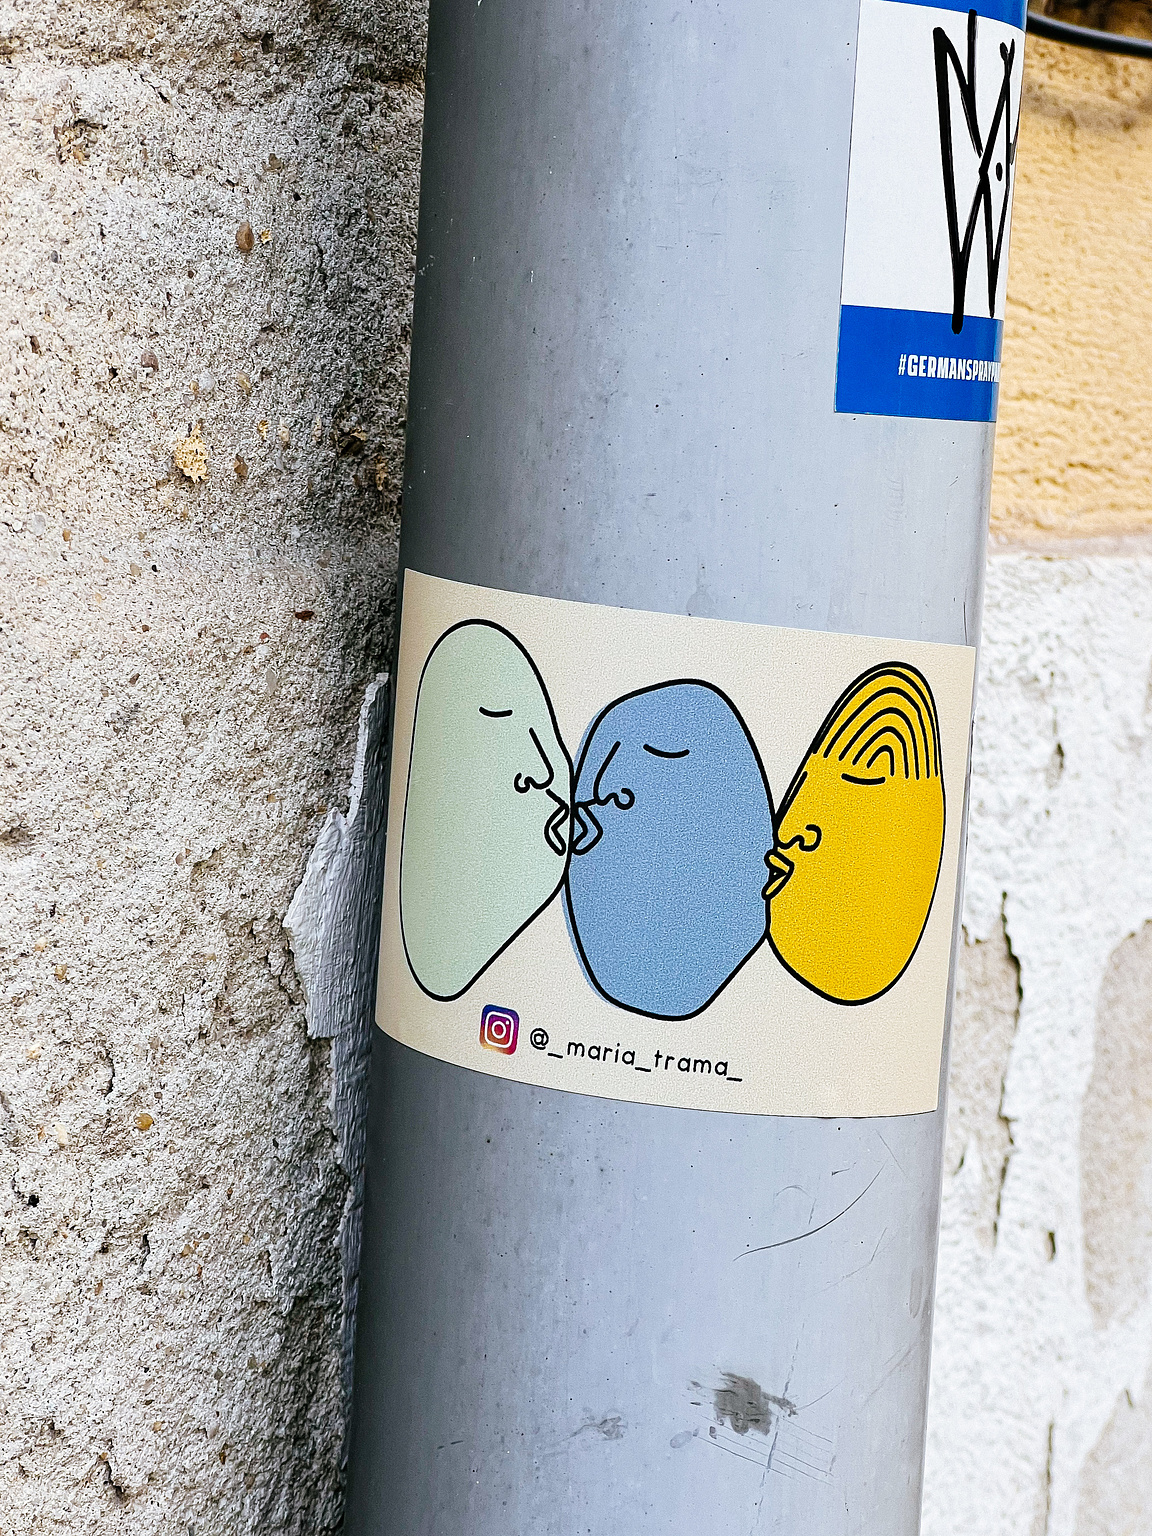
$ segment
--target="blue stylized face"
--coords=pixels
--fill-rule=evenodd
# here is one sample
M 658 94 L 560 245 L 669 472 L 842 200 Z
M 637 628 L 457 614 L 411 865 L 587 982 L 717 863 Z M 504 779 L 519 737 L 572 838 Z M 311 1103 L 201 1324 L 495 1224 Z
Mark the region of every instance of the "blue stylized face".
M 704 1008 L 766 936 L 765 857 L 773 845 L 773 813 L 769 788 L 750 736 L 730 701 L 710 685 L 688 681 L 663 684 L 616 701 L 593 724 L 577 769 L 572 857 L 568 878 L 568 912 L 578 951 L 592 982 L 615 1003 L 655 1017 L 683 1018 Z

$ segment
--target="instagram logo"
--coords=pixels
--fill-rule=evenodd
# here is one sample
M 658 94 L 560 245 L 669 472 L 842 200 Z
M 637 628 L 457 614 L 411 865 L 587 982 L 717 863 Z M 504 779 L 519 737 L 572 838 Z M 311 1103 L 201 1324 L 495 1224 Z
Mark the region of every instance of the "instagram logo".
M 519 1017 L 514 1010 L 488 1005 L 483 1009 L 480 1027 L 480 1043 L 483 1048 L 510 1055 L 515 1052 L 517 1044 Z

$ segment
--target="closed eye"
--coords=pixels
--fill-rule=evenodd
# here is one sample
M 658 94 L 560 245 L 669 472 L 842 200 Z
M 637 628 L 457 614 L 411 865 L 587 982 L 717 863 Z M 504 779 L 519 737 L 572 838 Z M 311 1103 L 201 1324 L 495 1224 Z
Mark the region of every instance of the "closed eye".
M 481 706 L 479 709 L 480 714 L 488 718 L 506 718 L 511 717 L 513 713 L 512 709 L 497 711 L 487 709 Z
M 689 756 L 690 749 L 685 748 L 679 751 L 665 751 L 644 742 L 643 750 L 654 756 L 665 759 L 680 759 Z

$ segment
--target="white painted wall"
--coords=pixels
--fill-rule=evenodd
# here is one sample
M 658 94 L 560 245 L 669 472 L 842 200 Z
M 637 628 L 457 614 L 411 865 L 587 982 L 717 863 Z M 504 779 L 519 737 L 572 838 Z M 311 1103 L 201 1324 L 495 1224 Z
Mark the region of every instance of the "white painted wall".
M 1152 551 L 1134 541 L 1072 551 L 995 553 L 990 563 L 973 769 L 965 921 L 968 940 L 957 1008 L 938 1285 L 925 1500 L 926 1536 L 1124 1536 L 1152 1527 L 1152 1442 L 1148 1375 L 1152 1344 L 1149 1154 L 1152 1149 L 1152 993 L 1147 922 L 1152 919 Z

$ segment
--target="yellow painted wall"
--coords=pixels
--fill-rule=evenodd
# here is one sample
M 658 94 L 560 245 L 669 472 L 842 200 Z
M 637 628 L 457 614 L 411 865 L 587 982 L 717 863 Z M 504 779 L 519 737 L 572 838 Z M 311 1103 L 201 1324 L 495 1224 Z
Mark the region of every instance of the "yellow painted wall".
M 1016 188 L 992 508 L 992 535 L 1013 542 L 1152 532 L 1152 62 L 1102 55 L 1029 37 Z

